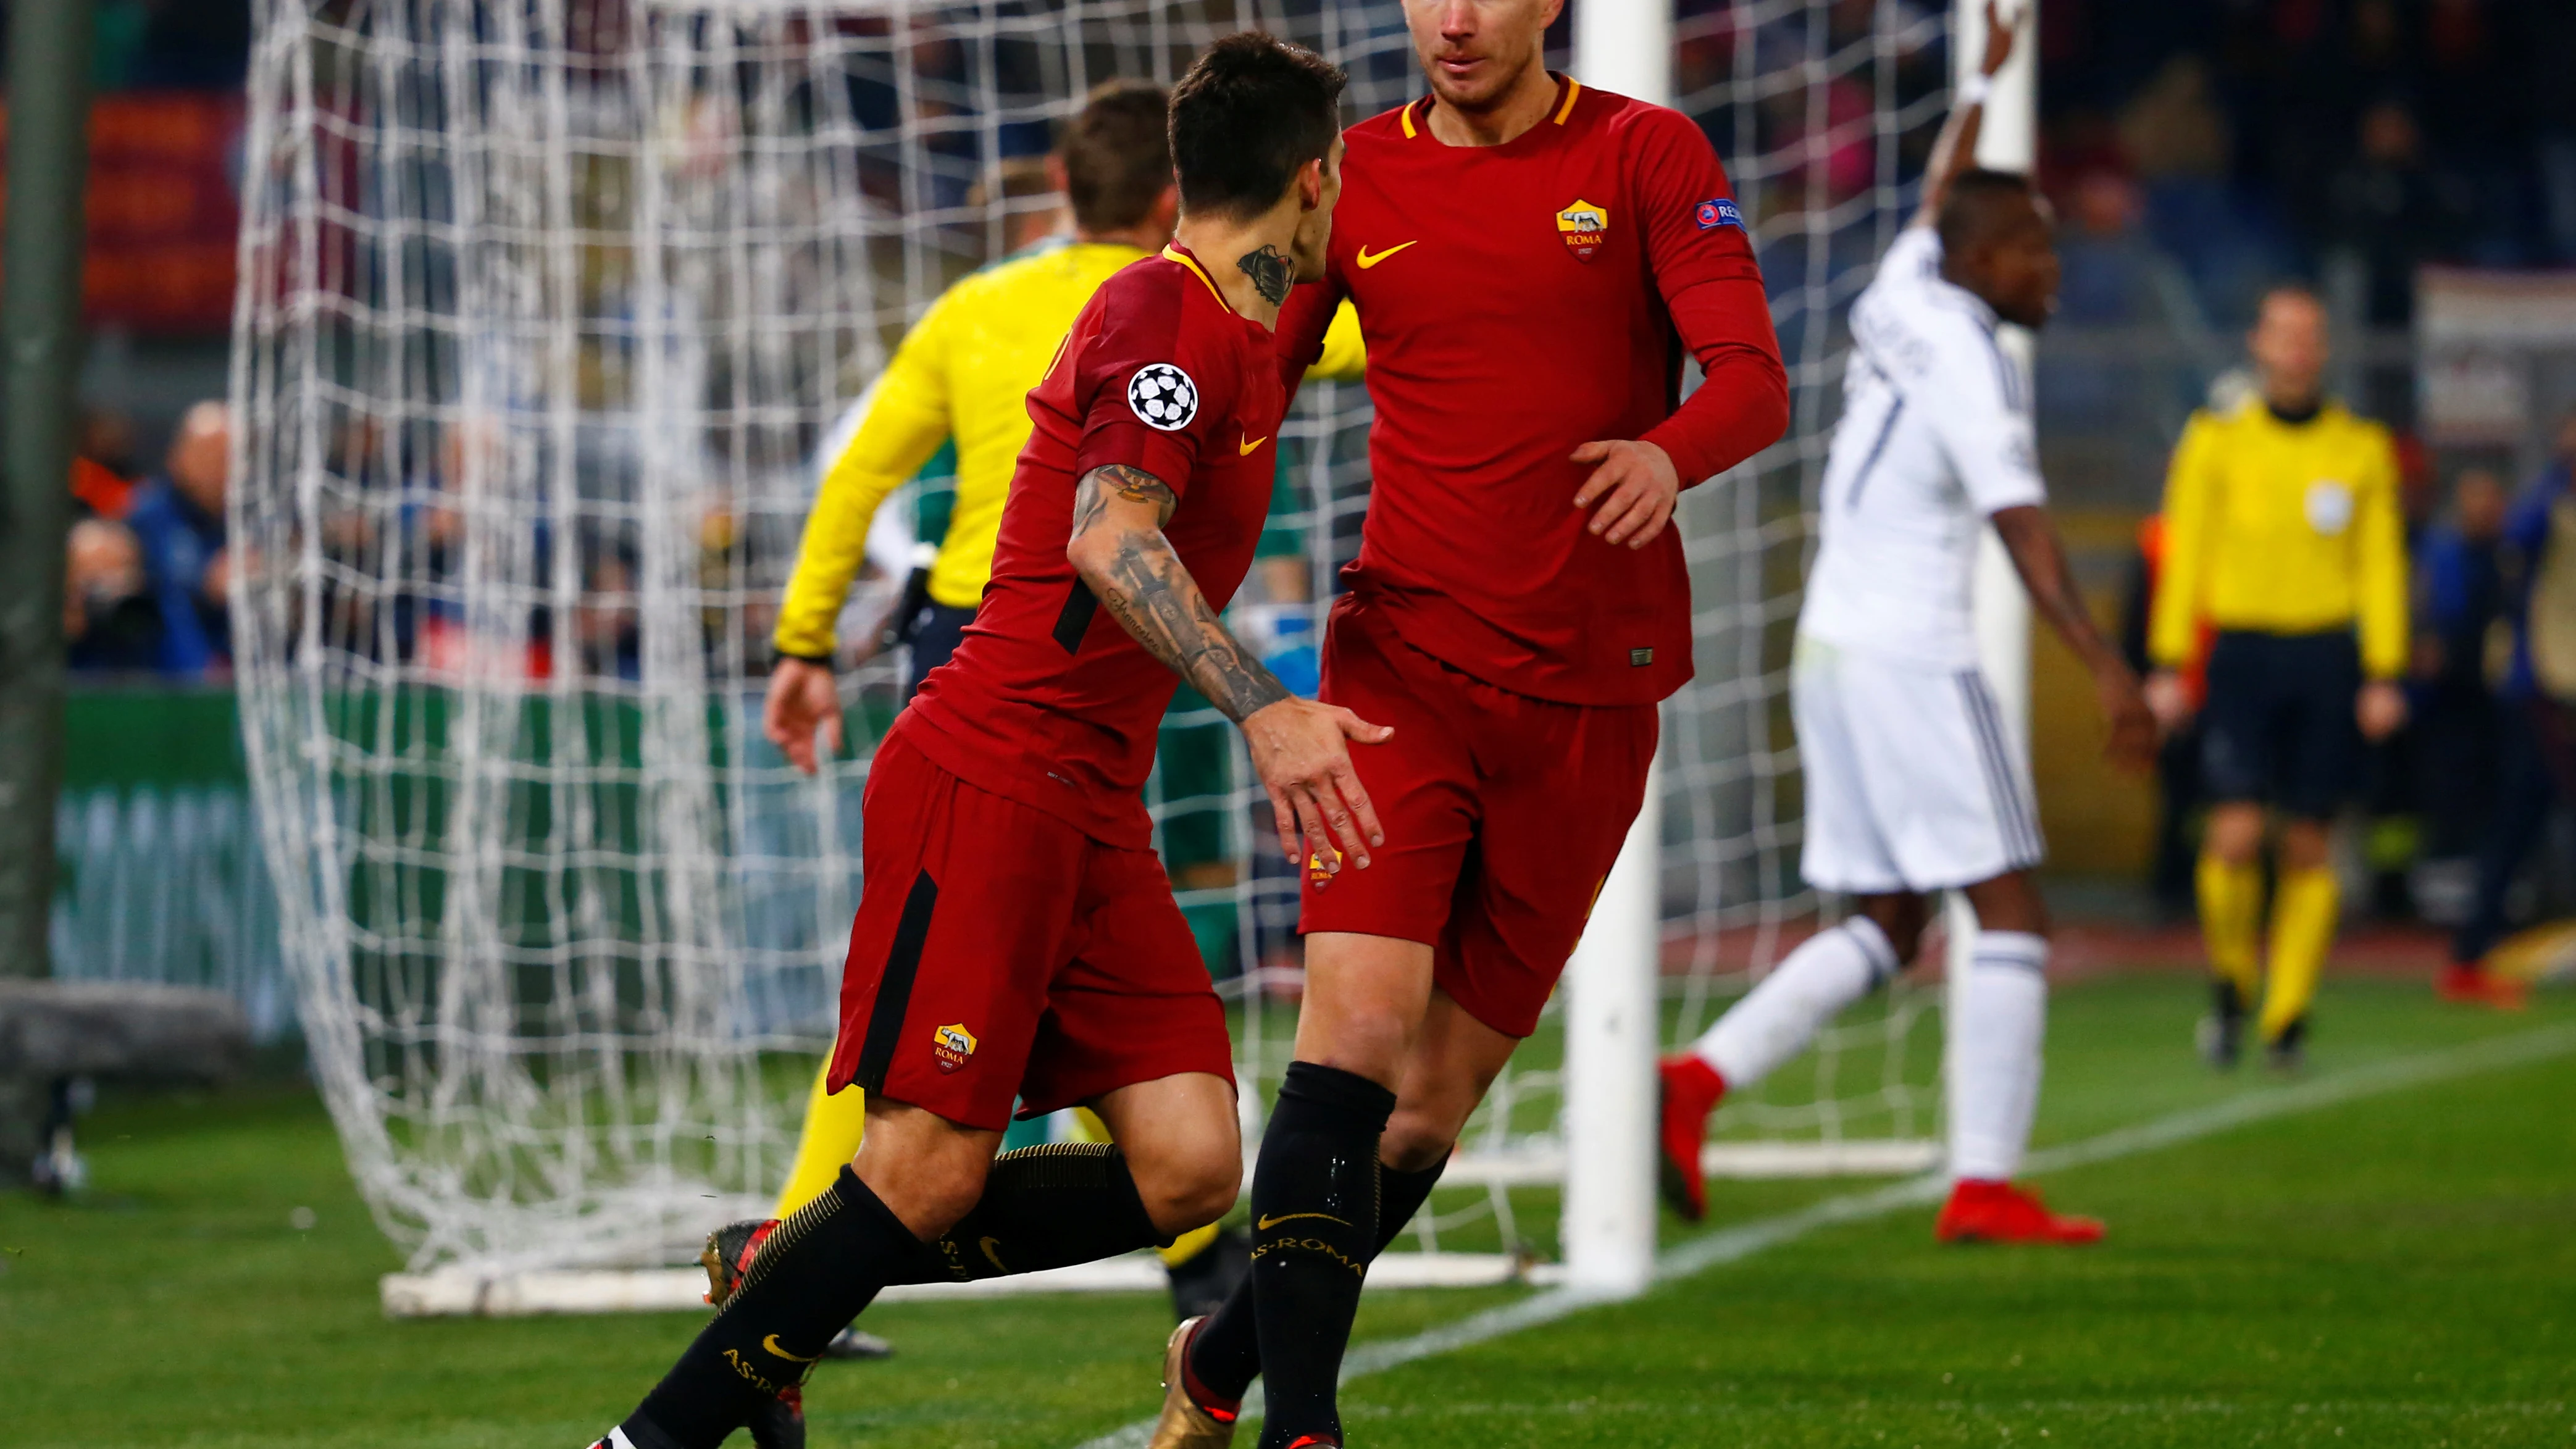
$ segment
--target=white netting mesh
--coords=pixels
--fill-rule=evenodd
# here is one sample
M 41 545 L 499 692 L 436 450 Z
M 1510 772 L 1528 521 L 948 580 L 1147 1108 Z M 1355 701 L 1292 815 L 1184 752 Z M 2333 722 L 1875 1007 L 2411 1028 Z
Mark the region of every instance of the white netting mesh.
M 825 1047 L 856 877 L 865 750 L 806 781 L 758 738 L 765 641 L 812 489 L 817 440 L 942 286 L 1003 250 L 1016 209 L 993 179 L 1103 78 L 1172 78 L 1208 37 L 1256 24 L 1315 45 L 1351 70 L 1354 119 L 1415 93 L 1398 7 L 1341 0 L 1003 0 L 916 6 L 572 0 L 263 0 L 254 62 L 236 365 L 240 670 L 251 759 L 312 1057 L 363 1191 L 416 1263 L 514 1267 L 665 1261 L 721 1218 L 761 1208 L 785 1169 L 813 1056 Z M 1936 103 L 1941 25 L 1896 5 L 1768 0 L 1683 17 L 1684 99 L 1715 135 L 1757 224 L 1800 399 L 1793 443 L 1685 508 L 1700 602 L 1700 682 L 1673 704 L 1664 889 L 1677 1031 L 1699 1025 L 1809 904 L 1794 885 L 1795 793 L 1780 674 L 1840 357 L 1834 318 L 1893 229 Z M 1275 1083 L 1292 1029 L 1294 879 L 1259 846 L 1248 774 L 1214 714 L 1181 712 L 1167 726 L 1153 801 L 1183 900 L 1232 1001 L 1247 1079 Z M 1919 998 L 1901 995 L 1886 1022 L 1846 1028 L 1735 1120 L 1775 1140 L 1921 1135 L 1935 1103 Z M 1315 386 L 1283 440 L 1310 600 L 1354 550 L 1366 492 L 1364 390 Z M 1468 1145 L 1489 1161 L 1544 1155 L 1557 1109 L 1552 1025 L 1504 1078 Z M 1500 1185 L 1442 1198 L 1423 1241 L 1522 1236 Z M 848 675 L 855 734 L 874 740 L 895 702 L 890 661 Z

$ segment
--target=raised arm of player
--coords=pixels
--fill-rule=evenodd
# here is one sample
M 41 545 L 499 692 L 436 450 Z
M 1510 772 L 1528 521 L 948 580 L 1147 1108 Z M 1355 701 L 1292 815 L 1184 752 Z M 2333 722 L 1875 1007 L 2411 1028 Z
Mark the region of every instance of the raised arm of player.
M 2099 705 L 2110 728 L 2105 754 L 2123 768 L 2143 773 L 2154 765 L 2158 724 L 2146 703 L 2139 681 L 2115 648 L 2100 633 L 2086 607 L 2061 540 L 2045 509 L 2033 503 L 2001 509 L 1990 518 L 2029 594 L 2034 608 L 2093 675 Z
M 1148 472 L 1125 464 L 1093 468 L 1078 481 L 1067 557 L 1081 578 L 1130 636 L 1176 672 L 1243 729 L 1254 767 L 1271 799 L 1283 851 L 1292 864 L 1309 855 L 1335 874 L 1344 855 L 1366 869 L 1370 847 L 1383 844 L 1383 829 L 1349 759 L 1348 742 L 1378 743 L 1393 731 L 1361 720 L 1349 710 L 1296 697 L 1225 627 L 1161 530 L 1176 504 L 1175 490 Z
M 1596 508 L 1588 529 L 1608 542 L 1640 549 L 1663 532 L 1682 490 L 1723 472 L 1778 440 L 1789 423 L 1788 388 L 1760 270 L 1727 178 L 1705 136 L 1685 116 L 1660 108 L 1645 110 L 1626 140 L 1653 279 L 1680 339 L 1702 366 L 1704 384 L 1640 439 L 1587 441 L 1571 454 L 1572 462 L 1595 465 L 1573 498 L 1576 508 Z
M 1955 178 L 1975 164 L 1986 87 L 2009 59 L 2021 17 L 2018 13 L 2009 24 L 2003 20 L 1996 0 L 1988 0 L 1984 7 L 1985 46 L 1976 83 L 1963 89 L 1933 147 L 1926 164 L 1922 203 L 1911 225 L 1932 226 Z

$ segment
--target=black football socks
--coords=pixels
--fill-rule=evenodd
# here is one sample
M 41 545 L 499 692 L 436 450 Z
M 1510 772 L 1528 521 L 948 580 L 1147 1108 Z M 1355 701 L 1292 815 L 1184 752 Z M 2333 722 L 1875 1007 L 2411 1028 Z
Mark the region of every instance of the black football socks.
M 831 1188 L 785 1220 L 759 1250 L 735 1291 L 662 1380 L 620 1427 L 639 1449 L 714 1449 L 764 1401 L 800 1381 L 831 1340 L 888 1284 L 945 1276 L 932 1253 L 852 1171 L 845 1166 Z
M 1394 1093 L 1356 1074 L 1302 1061 L 1289 1065 L 1264 1137 L 1252 1185 L 1254 1231 L 1250 1285 L 1268 1402 L 1260 1449 L 1283 1449 L 1299 1440 L 1341 1443 L 1335 1388 L 1367 1265 L 1377 1246 L 1380 1214 L 1378 1146 L 1395 1101 Z
M 1203 1401 L 1224 1408 L 1238 1403 L 1262 1367 L 1250 1281 L 1239 1284 L 1193 1338 L 1185 1370 L 1192 1376 L 1191 1392 Z M 1379 1227 L 1371 1260 L 1389 1247 L 1426 1201 L 1449 1162 L 1445 1156 L 1429 1168 L 1406 1172 L 1380 1164 Z
M 933 1246 L 942 1267 L 919 1281 L 969 1281 L 1087 1263 L 1170 1241 L 1149 1219 L 1120 1148 L 1110 1144 L 1066 1143 L 1013 1150 L 994 1159 L 977 1204 Z

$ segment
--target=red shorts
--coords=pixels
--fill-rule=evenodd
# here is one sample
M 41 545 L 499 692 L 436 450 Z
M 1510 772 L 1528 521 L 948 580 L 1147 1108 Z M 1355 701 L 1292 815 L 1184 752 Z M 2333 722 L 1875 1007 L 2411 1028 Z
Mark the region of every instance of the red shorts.
M 864 800 L 864 889 L 842 982 L 840 1030 L 828 1082 L 833 1091 L 852 1084 L 969 1127 L 998 1130 L 1008 1125 L 1015 1097 L 1029 1117 L 1093 1099 L 1116 1088 L 1181 1073 L 1203 1072 L 1233 1081 L 1225 1016 L 1156 854 L 1105 846 L 1049 813 L 978 788 L 940 769 L 898 733 L 875 756 Z
M 1514 1038 L 1532 1033 L 1641 803 L 1660 727 L 1655 705 L 1587 706 L 1537 700 L 1489 685 L 1403 644 L 1375 611 L 1348 595 L 1334 607 L 1323 653 L 1322 699 L 1395 730 L 1386 743 L 1352 747 L 1352 760 L 1383 825 L 1386 839 L 1366 871 L 1346 867 L 1323 889 L 1311 867 L 1303 876 L 1301 932 L 1358 932 L 1433 945 L 1436 982 L 1475 1019 Z

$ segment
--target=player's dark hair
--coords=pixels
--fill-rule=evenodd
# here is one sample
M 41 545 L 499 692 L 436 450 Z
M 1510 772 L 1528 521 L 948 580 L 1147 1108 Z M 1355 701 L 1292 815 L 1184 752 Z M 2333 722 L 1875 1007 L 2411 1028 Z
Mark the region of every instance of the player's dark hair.
M 1274 206 L 1305 163 L 1326 157 L 1339 130 L 1338 100 L 1346 79 L 1344 72 L 1310 51 L 1262 33 L 1242 32 L 1219 39 L 1200 55 L 1173 90 L 1169 145 L 1178 175 L 1184 212 L 1245 220 Z
M 1092 233 L 1126 230 L 1147 220 L 1165 187 L 1171 185 L 1173 168 L 1168 133 L 1169 98 L 1161 87 L 1138 80 L 1113 80 L 1095 88 L 1065 131 L 1059 149 L 1064 164 L 1067 194 L 1077 226 Z
M 2014 214 L 2011 202 L 2029 200 L 2036 195 L 2031 179 L 2026 174 L 1979 167 L 1966 170 L 1952 180 L 1935 222 L 1945 255 L 1955 256 L 1986 237 L 1997 223 Z

